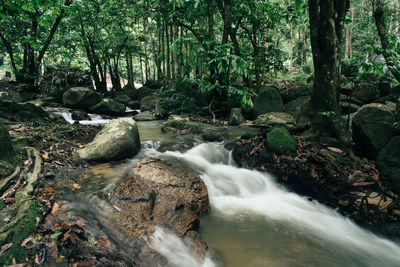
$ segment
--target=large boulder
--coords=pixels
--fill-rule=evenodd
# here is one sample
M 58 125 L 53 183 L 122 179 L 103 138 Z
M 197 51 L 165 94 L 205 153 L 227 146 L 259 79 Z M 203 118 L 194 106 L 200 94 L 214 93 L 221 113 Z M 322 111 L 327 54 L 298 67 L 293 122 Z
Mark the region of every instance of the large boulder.
M 153 114 L 151 111 L 145 111 L 140 113 L 139 113 L 134 116 L 134 119 L 137 121 L 152 121 L 157 119 Z
M 120 118 L 115 120 L 114 120 L 108 124 L 99 132 L 91 143 L 87 144 L 85 148 L 79 150 L 78 154 L 81 159 L 92 161 L 103 162 L 131 157 L 138 153 L 141 147 L 137 124 L 132 118 Z
M 269 149 L 275 153 L 280 155 L 283 154 L 288 154 L 296 152 L 297 143 L 296 142 L 293 138 L 289 132 L 289 131 L 284 128 L 276 128 L 267 134 L 267 145 L 268 149 Z
M 294 117 L 297 127 L 301 129 L 307 128 L 310 124 L 310 116 L 309 118 L 310 110 L 310 105 L 311 97 L 307 96 L 303 96 L 291 101 L 285 105 L 284 110 L 287 113 Z
M 278 90 L 272 87 L 264 86 L 262 86 L 257 93 L 259 95 L 253 101 L 254 106 L 253 108 L 257 116 L 263 114 L 270 112 L 279 112 L 283 110 L 283 100 L 281 95 Z
M 145 158 L 128 172 L 128 179 L 118 185 L 107 194 L 111 205 L 117 211 L 113 217 L 115 221 L 114 227 L 118 229 L 127 236 L 134 237 L 138 263 L 139 266 L 169 266 L 167 262 L 155 264 L 158 260 L 154 257 L 154 253 L 149 253 L 149 247 L 148 237 L 155 231 L 156 227 L 162 227 L 183 238 L 184 243 L 189 245 L 198 257 L 204 257 L 207 252 L 207 246 L 196 232 L 200 224 L 199 216 L 209 213 L 210 208 L 207 189 L 199 174 L 187 168 L 166 162 L 159 159 Z
M 380 81 L 380 83 L 379 81 L 377 85 L 379 92 L 380 90 L 380 94 L 382 97 L 385 96 L 390 95 L 392 93 L 392 89 L 390 83 L 390 81 Z
M 125 115 L 126 107 L 124 104 L 108 98 L 106 98 L 102 100 L 97 104 L 89 108 L 90 111 L 99 114 L 109 115 L 112 116 L 121 116 Z
M 370 103 L 378 99 L 379 98 L 381 93 L 380 92 L 377 86 L 376 86 L 372 84 L 361 84 L 359 85 L 353 89 L 353 96 L 360 100 L 364 103 Z
M 228 124 L 232 126 L 236 126 L 240 124 L 244 121 L 244 118 L 241 112 L 241 109 L 239 108 L 232 108 L 231 111 Z
M 357 149 L 370 159 L 374 159 L 379 151 L 385 146 L 392 136 L 392 126 L 394 122 L 393 113 L 383 105 L 377 104 L 371 104 L 363 107 L 358 111 L 352 120 L 352 132 L 353 140 Z
M 133 100 L 137 100 L 138 96 L 138 90 L 133 86 L 128 83 L 128 84 L 125 85 L 119 93 L 127 96 L 131 99 Z
M 377 162 L 377 167 L 381 175 L 383 175 L 392 185 L 394 191 L 400 193 L 400 136 L 396 136 L 391 139 L 386 145 L 378 154 L 376 164 Z
M 0 117 L 5 118 L 10 121 L 24 121 L 35 122 L 39 122 L 49 117 L 49 113 L 48 113 L 41 108 L 31 103 L 20 104 L 12 102 L 0 102 Z
M 150 111 L 154 110 L 157 104 L 158 98 L 154 96 L 147 96 L 143 98 L 142 98 L 140 102 L 140 107 L 141 111 Z
M 63 102 L 64 106 L 72 108 L 87 109 L 95 105 L 101 101 L 103 97 L 98 93 L 93 90 L 83 87 L 74 87 L 64 92 L 63 97 Z
M 254 126 L 265 127 L 271 127 L 280 126 L 288 128 L 293 128 L 296 124 L 296 122 L 294 118 L 290 114 L 282 112 L 272 112 L 264 114 L 258 116 L 256 120 L 253 122 Z

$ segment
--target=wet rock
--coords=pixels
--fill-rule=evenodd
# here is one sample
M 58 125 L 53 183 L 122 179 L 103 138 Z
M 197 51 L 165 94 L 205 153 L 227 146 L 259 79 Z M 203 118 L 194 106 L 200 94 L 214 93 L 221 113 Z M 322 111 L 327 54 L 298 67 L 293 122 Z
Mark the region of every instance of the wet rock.
M 127 118 L 121 118 L 114 120 L 108 124 L 99 132 L 91 143 L 87 144 L 85 148 L 79 150 L 78 153 L 80 158 L 85 160 L 92 161 L 102 162 L 121 159 L 133 156 L 138 153 L 141 147 L 137 124 L 133 119 Z
M 296 152 L 297 143 L 296 142 L 288 131 L 284 128 L 276 128 L 267 134 L 267 145 L 269 149 L 275 153 L 280 155 L 284 155 Z
M 85 120 L 91 120 L 90 116 L 86 113 L 87 112 L 77 110 L 73 110 L 72 112 L 71 110 L 71 115 L 72 119 L 76 121 Z
M 374 85 L 368 84 L 360 84 L 360 85 L 353 89 L 353 96 L 360 100 L 364 103 L 370 103 L 376 100 L 380 97 L 380 92 L 378 88 Z
M 126 84 L 122 89 L 120 94 L 122 94 L 127 96 L 131 99 L 133 100 L 137 100 L 138 98 L 138 90 L 133 86 L 129 84 Z M 119 101 L 122 103 L 124 102 Z
M 268 127 L 281 126 L 289 128 L 293 128 L 296 124 L 296 122 L 294 118 L 290 114 L 282 112 L 271 112 L 261 115 L 260 114 L 254 122 L 253 121 L 254 126 L 261 126 Z
M 187 134 L 191 133 L 198 134 L 201 132 L 202 128 L 199 123 L 190 121 L 187 119 L 182 119 L 182 117 L 174 115 L 175 116 L 170 116 L 168 120 L 167 120 L 160 129 L 164 132 L 168 132 L 178 134 Z
M 156 118 L 151 111 L 145 111 L 140 113 L 139 113 L 134 116 L 134 119 L 137 121 L 151 121 L 156 120 Z
M 141 111 L 151 111 L 155 109 L 157 102 L 157 97 L 151 96 L 147 96 L 143 98 L 142 98 L 140 102 L 140 107 Z
M 126 105 L 127 106 L 132 109 L 139 109 L 140 107 L 140 103 L 138 101 L 132 100 L 128 95 L 121 93 L 123 94 L 119 94 L 113 99 L 116 101 Z
M 386 145 L 378 154 L 376 163 L 379 171 L 382 176 L 385 177 L 392 186 L 393 190 L 400 194 L 400 136 L 396 136 L 391 139 Z
M 63 102 L 64 106 L 72 108 L 86 109 L 95 105 L 101 101 L 103 97 L 98 93 L 93 90 L 83 87 L 73 87 L 64 92 L 63 97 Z
M 231 111 L 228 124 L 232 126 L 236 126 L 244 122 L 244 118 L 241 112 L 241 109 L 239 108 L 232 108 Z
M 125 115 L 126 107 L 124 104 L 108 98 L 106 98 L 102 100 L 97 104 L 89 108 L 90 111 L 99 114 L 109 115 L 112 116 L 121 116 Z
M 375 159 L 377 154 L 386 144 L 392 138 L 392 125 L 394 122 L 394 118 L 391 111 L 384 105 L 378 104 L 370 104 L 362 107 L 356 114 L 352 120 L 352 132 L 353 140 L 357 149 L 370 159 Z
M 213 142 L 220 142 L 224 140 L 224 134 L 220 132 L 206 132 L 202 134 L 202 138 L 204 141 Z
M 182 166 L 176 166 L 158 159 L 146 158 L 134 168 L 129 171 L 129 179 L 118 185 L 109 194 L 109 200 L 112 205 L 120 210 L 118 214 L 117 225 L 121 227 L 127 234 L 141 240 L 152 234 L 157 226 L 169 229 L 175 234 L 187 241 L 191 241 L 194 250 L 199 250 L 205 252 L 204 245 L 199 236 L 192 232 L 199 227 L 199 216 L 207 214 L 210 210 L 207 188 L 197 173 Z M 149 254 L 147 243 L 141 242 L 142 254 L 138 257 L 143 260 L 156 256 Z

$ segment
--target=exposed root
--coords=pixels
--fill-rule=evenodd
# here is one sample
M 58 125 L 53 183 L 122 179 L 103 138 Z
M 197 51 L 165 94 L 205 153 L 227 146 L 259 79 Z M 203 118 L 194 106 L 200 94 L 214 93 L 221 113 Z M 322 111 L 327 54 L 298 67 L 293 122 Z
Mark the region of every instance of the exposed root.
M 23 195 L 26 196 L 33 192 L 34 188 L 33 189 L 33 185 L 38 179 L 39 175 L 41 171 L 41 167 L 42 161 L 40 155 L 40 154 L 35 148 L 29 147 L 28 146 L 27 150 L 30 150 L 35 158 L 34 166 L 33 169 L 32 173 L 28 179 L 26 187 L 20 192 L 21 196 Z
M 3 191 L 4 187 L 5 188 L 9 181 L 10 181 L 19 174 L 20 170 L 20 166 L 17 166 L 14 171 L 11 175 L 1 180 L 3 181 L 0 184 L 0 191 Z

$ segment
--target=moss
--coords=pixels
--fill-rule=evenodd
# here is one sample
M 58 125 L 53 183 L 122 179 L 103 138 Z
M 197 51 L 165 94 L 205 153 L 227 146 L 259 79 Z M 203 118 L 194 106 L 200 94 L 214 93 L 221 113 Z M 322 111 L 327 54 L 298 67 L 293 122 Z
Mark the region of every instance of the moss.
M 167 121 L 163 126 L 164 130 L 169 127 L 171 128 L 175 128 L 179 130 L 188 130 L 192 133 L 199 133 L 201 132 L 201 128 L 199 124 L 197 123 L 184 120 L 170 120 L 172 121 Z
M 11 243 L 14 245 L 4 252 L 4 253 L 0 259 L 0 266 L 7 265 L 11 264 L 14 257 L 18 263 L 22 263 L 27 261 L 26 260 L 30 256 L 28 251 L 23 247 L 21 247 L 21 243 L 28 237 L 36 232 L 36 218 L 41 218 L 43 210 L 43 205 L 35 199 L 21 199 L 17 201 L 17 207 L 15 208 L 13 216 L 14 220 L 7 225 L 2 228 L 1 227 L 0 240 L 1 241 L 0 245 Z
M 391 184 L 392 188 L 395 192 L 400 192 L 400 136 L 396 136 L 390 140 L 386 146 L 379 152 L 377 159 L 377 166 L 379 171 L 383 177 L 387 179 L 387 181 Z
M 278 154 L 288 154 L 292 153 L 296 151 L 297 144 L 296 142 L 287 130 L 283 128 L 277 128 L 268 133 L 267 136 L 267 145 L 270 150 Z

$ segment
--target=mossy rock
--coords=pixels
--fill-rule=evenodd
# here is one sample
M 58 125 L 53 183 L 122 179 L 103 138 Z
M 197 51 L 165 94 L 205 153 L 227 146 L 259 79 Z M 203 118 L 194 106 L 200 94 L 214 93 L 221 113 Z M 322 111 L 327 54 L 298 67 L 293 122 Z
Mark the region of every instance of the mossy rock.
M 381 175 L 383 175 L 389 182 L 392 186 L 394 191 L 398 193 L 400 192 L 400 136 L 395 136 L 397 137 L 392 138 L 388 143 L 378 154 L 376 164 L 377 162 L 377 167 Z
M 101 101 L 103 97 L 100 94 L 93 90 L 83 87 L 74 87 L 64 92 L 63 97 L 63 104 L 67 107 L 85 109 L 95 105 Z
M 161 129 L 164 132 L 173 132 L 172 128 L 173 129 L 175 129 L 179 131 L 182 131 L 182 133 L 192 133 L 196 134 L 201 133 L 202 127 L 198 123 L 185 120 L 167 120 L 169 121 L 165 122 Z
M 29 253 L 21 244 L 25 239 L 36 232 L 37 218 L 41 219 L 44 209 L 43 205 L 35 199 L 20 199 L 17 203 L 17 205 L 14 210 L 11 217 L 14 220 L 0 228 L 0 246 L 11 243 L 14 245 L 7 250 L 6 250 L 0 258 L 0 266 L 12 264 L 12 260 L 14 257 L 17 263 L 25 263 L 30 257 Z
M 267 145 L 269 149 L 277 154 L 290 154 L 296 152 L 297 143 L 296 142 L 288 131 L 284 128 L 275 128 L 275 129 L 268 133 L 267 136 Z
M 234 126 L 236 126 L 244 122 L 244 118 L 243 116 L 240 108 L 232 108 L 231 111 L 229 119 L 229 125 Z
M 112 99 L 108 98 L 103 98 L 100 102 L 93 106 L 89 108 L 90 111 L 95 113 L 113 116 L 121 116 L 125 115 L 126 107 L 125 105 Z

